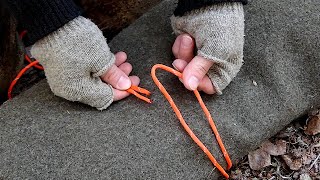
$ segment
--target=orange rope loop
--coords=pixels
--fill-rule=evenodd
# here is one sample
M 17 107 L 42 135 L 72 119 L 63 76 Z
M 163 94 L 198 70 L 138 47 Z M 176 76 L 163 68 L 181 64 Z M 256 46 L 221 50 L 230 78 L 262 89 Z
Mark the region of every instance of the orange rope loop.
M 33 67 L 37 64 L 38 64 L 38 61 L 33 61 L 33 62 L 29 64 L 21 70 L 13 81 L 12 81 L 8 90 L 8 99 L 10 100 L 12 99 L 12 95 L 11 94 L 14 87 L 17 82 L 26 71 Z
M 26 54 L 25 53 L 25 57 L 24 55 L 26 61 L 29 61 L 27 62 L 32 63 L 33 62 L 30 57 Z M 35 66 L 34 64 L 34 67 L 40 70 L 44 70 L 44 68 L 40 65 L 36 64 Z
M 22 40 L 27 33 L 27 31 L 26 30 L 22 31 L 19 35 L 19 38 Z M 26 52 L 25 53 L 24 58 L 26 58 L 24 59 L 30 63 L 32 63 L 33 62 L 29 56 L 28 56 Z M 34 67 L 40 70 L 44 70 L 44 68 L 40 65 L 36 64 L 35 66 L 34 64 Z
M 157 80 L 156 73 L 156 69 L 162 69 L 171 73 L 182 79 L 182 73 L 179 72 L 171 68 L 161 64 L 158 64 L 154 65 L 151 71 L 151 75 L 153 80 L 170 104 L 179 120 L 183 127 L 196 144 L 199 146 L 208 157 L 211 161 L 214 166 L 218 169 L 225 178 L 229 178 L 229 176 L 224 169 L 216 160 L 209 150 L 208 149 L 197 137 L 189 127 L 183 118 L 181 113 L 180 111 L 167 91 L 158 79 Z M 227 163 L 227 170 L 228 170 L 232 167 L 232 163 L 228 153 L 224 145 L 216 127 L 213 120 L 198 91 L 194 89 L 194 93 L 197 99 L 207 118 L 212 130 L 214 133 L 216 137 L 218 143 Z

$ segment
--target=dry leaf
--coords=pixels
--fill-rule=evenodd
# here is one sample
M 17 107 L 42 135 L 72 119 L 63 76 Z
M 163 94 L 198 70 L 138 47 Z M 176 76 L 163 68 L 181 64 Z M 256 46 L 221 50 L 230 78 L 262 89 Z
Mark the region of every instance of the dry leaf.
M 318 113 L 318 115 L 310 117 L 310 119 L 307 124 L 307 127 L 305 131 L 305 134 L 310 135 L 315 135 L 319 133 L 320 133 L 320 116 Z
M 278 140 L 275 144 L 271 143 L 269 140 L 267 141 L 266 142 L 262 144 L 261 149 L 273 156 L 284 155 L 286 152 L 286 141 L 282 140 Z
M 300 169 L 302 167 L 302 163 L 300 159 L 296 159 L 292 160 L 288 155 L 282 155 L 282 157 L 285 162 L 289 167 L 291 170 L 295 170 L 295 171 Z
M 254 170 L 259 170 L 270 165 L 271 165 L 271 158 L 270 154 L 261 149 L 259 149 L 255 151 L 249 153 L 248 157 L 249 163 L 250 168 Z

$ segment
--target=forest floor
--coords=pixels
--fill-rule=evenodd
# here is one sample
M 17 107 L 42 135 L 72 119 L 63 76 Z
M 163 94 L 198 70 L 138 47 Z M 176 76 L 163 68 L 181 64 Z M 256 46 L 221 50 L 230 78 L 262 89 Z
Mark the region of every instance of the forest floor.
M 267 141 L 261 144 L 260 148 L 251 152 L 240 160 L 232 170 L 230 179 L 249 180 L 256 180 L 260 179 L 271 180 L 285 179 L 290 180 L 300 179 L 301 180 L 320 180 L 320 137 L 318 133 L 320 132 L 320 119 L 319 110 L 315 110 L 307 116 L 305 116 L 293 122 L 284 129 Z

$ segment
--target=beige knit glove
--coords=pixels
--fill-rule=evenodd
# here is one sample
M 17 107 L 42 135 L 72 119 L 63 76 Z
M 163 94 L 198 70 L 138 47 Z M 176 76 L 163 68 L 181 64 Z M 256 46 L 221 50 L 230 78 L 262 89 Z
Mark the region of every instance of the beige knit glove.
M 214 62 L 214 64 L 207 73 L 217 93 L 222 95 L 222 90 L 229 84 L 239 71 L 243 63 L 244 30 L 244 12 L 242 3 L 220 3 L 190 12 L 181 17 L 171 17 L 172 26 L 175 33 L 178 35 L 185 33 L 189 34 L 195 39 L 197 48 L 198 48 L 197 55 L 201 56 Z
M 102 82 L 99 76 L 103 75 L 115 62 L 115 56 L 110 50 L 102 33 L 94 23 L 83 17 L 79 16 L 79 17 L 69 22 L 59 29 L 34 44 L 31 50 L 31 54 L 40 61 L 44 68 L 49 85 L 53 93 L 68 100 L 81 102 L 97 108 L 100 110 L 106 109 L 113 101 L 113 93 L 112 86 Z

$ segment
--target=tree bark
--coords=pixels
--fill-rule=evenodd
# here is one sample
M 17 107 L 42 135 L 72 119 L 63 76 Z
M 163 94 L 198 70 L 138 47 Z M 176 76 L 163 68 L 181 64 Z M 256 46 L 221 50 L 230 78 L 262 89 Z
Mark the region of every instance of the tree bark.
M 131 24 L 135 20 L 152 7 L 163 0 L 76 0 L 77 4 L 78 4 L 85 10 L 85 14 L 96 23 L 103 32 L 108 41 L 110 40 L 124 28 Z
M 7 98 L 7 91 L 11 82 L 16 76 L 18 71 L 22 66 L 21 51 L 20 54 L 17 47 L 16 28 L 16 22 L 12 15 L 10 14 L 3 1 L 1 1 L 0 4 L 0 102 L 4 102 Z

